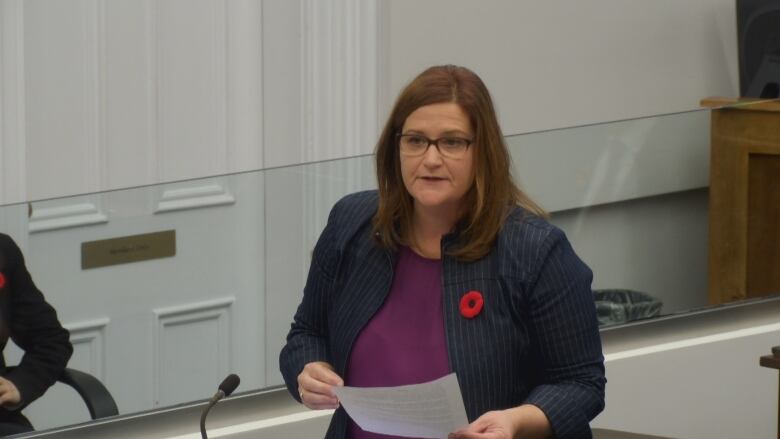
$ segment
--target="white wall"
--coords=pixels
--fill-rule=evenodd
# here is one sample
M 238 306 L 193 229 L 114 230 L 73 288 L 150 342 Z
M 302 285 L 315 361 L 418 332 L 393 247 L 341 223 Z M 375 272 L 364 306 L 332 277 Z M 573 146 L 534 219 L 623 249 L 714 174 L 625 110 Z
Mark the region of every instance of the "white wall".
M 489 2 L 455 1 L 259 0 L 176 2 L 113 0 L 60 2 L 55 0 L 1 0 L 2 24 L 0 51 L 0 162 L 4 178 L 0 202 L 55 196 L 371 152 L 379 123 L 400 88 L 424 67 L 440 63 L 462 63 L 482 75 L 496 99 L 506 134 L 692 109 L 704 95 L 736 95 L 737 81 L 734 6 L 729 0 L 652 1 L 595 0 L 581 5 L 562 2 L 496 0 Z
M 602 332 L 607 374 L 607 408 L 594 422 L 594 426 L 639 432 L 677 438 L 772 438 L 777 436 L 778 394 L 778 374 L 775 370 L 759 366 L 759 357 L 770 354 L 780 335 L 780 300 L 747 303 L 737 307 L 722 308 L 635 326 Z
M 182 0 L 174 1 L 98 0 L 92 1 L 2 0 L 0 42 L 0 164 L 3 176 L 0 203 L 53 197 L 344 156 L 370 150 L 377 131 L 377 0 L 286 1 L 282 0 Z
M 606 368 L 609 381 L 607 391 L 607 409 L 593 424 L 599 427 L 640 432 L 667 437 L 693 439 L 726 438 L 771 438 L 777 436 L 778 394 L 776 370 L 758 367 L 759 356 L 770 354 L 770 347 L 777 344 L 780 333 L 780 322 L 769 325 L 699 337 L 657 346 L 653 349 L 628 351 L 607 356 Z
M 446 1 L 393 0 L 386 2 L 388 26 L 387 49 L 389 90 L 397 90 L 415 74 L 431 64 L 453 63 L 468 66 L 481 75 L 496 100 L 505 134 L 510 134 L 679 111 L 697 108 L 700 98 L 715 95 L 736 96 L 738 89 L 735 9 L 732 0 L 654 0 L 592 0 L 585 2 L 554 2 L 539 0 Z

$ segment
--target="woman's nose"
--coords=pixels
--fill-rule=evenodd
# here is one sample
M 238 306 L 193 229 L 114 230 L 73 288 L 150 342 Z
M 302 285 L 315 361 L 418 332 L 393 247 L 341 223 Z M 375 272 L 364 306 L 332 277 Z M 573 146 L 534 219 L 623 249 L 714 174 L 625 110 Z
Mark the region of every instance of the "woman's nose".
M 424 163 L 428 165 L 437 165 L 442 162 L 442 158 L 440 153 L 436 144 L 431 144 L 424 153 L 423 158 Z

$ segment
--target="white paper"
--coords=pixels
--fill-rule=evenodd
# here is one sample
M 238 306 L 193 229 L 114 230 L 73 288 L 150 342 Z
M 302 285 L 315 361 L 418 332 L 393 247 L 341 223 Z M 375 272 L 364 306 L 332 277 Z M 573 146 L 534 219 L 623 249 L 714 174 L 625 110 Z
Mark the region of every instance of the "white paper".
M 356 387 L 335 387 L 334 391 L 341 404 L 349 415 L 363 430 L 376 433 L 406 437 L 429 438 L 447 438 L 448 434 L 468 424 L 466 413 L 456 375 L 454 373 L 427 383 L 406 386 L 362 388 Z

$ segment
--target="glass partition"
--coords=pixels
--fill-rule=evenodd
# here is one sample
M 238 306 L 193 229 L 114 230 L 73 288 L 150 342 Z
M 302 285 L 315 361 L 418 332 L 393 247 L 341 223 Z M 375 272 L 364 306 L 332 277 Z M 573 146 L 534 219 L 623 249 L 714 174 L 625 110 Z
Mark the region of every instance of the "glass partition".
M 32 275 L 70 332 L 75 351 L 69 366 L 92 373 L 110 389 L 122 414 L 208 398 L 225 375 L 233 371 L 242 377 L 240 392 L 282 384 L 276 361 L 301 294 L 312 249 L 334 202 L 347 193 L 375 188 L 373 156 L 357 157 L 5 206 L 0 209 L 0 231 L 11 235 L 23 249 Z M 702 110 L 506 137 L 518 181 L 527 192 L 551 213 L 551 221 L 566 232 L 580 257 L 592 268 L 602 324 L 611 325 L 708 306 L 708 188 L 710 184 L 710 110 Z M 57 386 L 26 410 L 34 425 L 44 428 L 87 420 L 87 412 L 68 389 Z M 6 349 L 7 364 L 15 364 L 22 353 L 17 349 Z
M 596 294 L 603 324 L 623 323 L 630 320 L 701 307 L 707 304 L 707 259 L 709 156 L 709 110 L 680 113 L 515 136 L 507 138 L 515 166 L 515 173 L 530 196 L 539 201 L 551 214 L 551 221 L 565 231 L 579 255 L 593 270 Z

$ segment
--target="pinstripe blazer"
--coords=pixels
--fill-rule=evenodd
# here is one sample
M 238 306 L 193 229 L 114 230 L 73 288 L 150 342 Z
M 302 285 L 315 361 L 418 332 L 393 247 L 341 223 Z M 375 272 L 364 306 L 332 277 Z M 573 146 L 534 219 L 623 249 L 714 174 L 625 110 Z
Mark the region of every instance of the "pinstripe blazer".
M 486 411 L 504 409 L 528 403 L 538 406 L 547 415 L 557 438 L 591 437 L 589 423 L 604 407 L 605 378 L 599 331 L 591 289 L 592 272 L 575 254 L 563 232 L 548 223 L 517 208 L 509 216 L 489 254 L 478 261 L 464 263 L 446 255 L 445 251 L 458 237 L 454 234 L 443 237 L 442 277 L 444 321 L 450 369 L 457 373 L 470 423 Z M 280 357 L 280 367 L 290 393 L 298 400 L 297 376 L 308 362 L 328 361 L 340 376 L 344 376 L 352 345 L 359 333 L 383 303 L 390 288 L 394 271 L 395 254 L 379 247 L 371 235 L 371 220 L 376 211 L 378 196 L 374 190 L 347 195 L 333 207 L 326 226 L 315 247 L 302 302 L 299 306 Z M 471 290 L 480 291 L 485 302 L 482 311 L 472 319 L 465 319 L 458 310 L 462 295 Z M 326 438 L 345 437 L 347 415 L 340 407 L 332 418 Z

